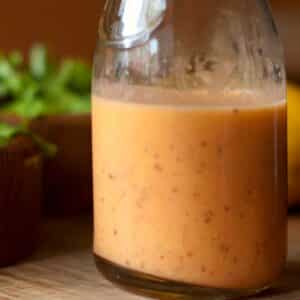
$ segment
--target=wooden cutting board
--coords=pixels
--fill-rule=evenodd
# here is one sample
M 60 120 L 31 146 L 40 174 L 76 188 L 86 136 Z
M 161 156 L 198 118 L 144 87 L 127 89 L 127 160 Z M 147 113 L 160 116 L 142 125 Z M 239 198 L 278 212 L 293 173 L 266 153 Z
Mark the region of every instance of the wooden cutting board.
M 123 291 L 116 287 L 99 275 L 94 265 L 93 258 L 91 254 L 92 232 L 91 218 L 85 217 L 68 219 L 52 219 L 47 221 L 44 225 L 41 240 L 41 246 L 39 250 L 32 258 L 21 264 L 8 268 L 0 270 L 0 300 L 113 300 L 146 300 L 141 296 L 133 295 Z M 289 300 L 295 300 L 300 299 L 300 214 L 289 218 L 289 254 L 287 270 L 278 284 L 276 288 L 260 296 L 250 299 Z

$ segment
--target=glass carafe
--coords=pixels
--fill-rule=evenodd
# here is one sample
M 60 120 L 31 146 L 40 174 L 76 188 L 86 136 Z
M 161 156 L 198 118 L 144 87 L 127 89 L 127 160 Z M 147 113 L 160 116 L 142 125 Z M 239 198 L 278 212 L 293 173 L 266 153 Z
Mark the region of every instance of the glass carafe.
M 199 295 L 207 299 L 224 299 L 255 294 L 273 285 L 279 277 L 285 265 L 286 255 L 287 158 L 286 149 L 286 81 L 281 44 L 267 2 L 263 0 L 111 0 L 106 3 L 105 11 L 99 27 L 99 39 L 94 62 L 93 101 L 94 221 L 94 252 L 99 270 L 112 281 L 141 291 L 171 295 Z

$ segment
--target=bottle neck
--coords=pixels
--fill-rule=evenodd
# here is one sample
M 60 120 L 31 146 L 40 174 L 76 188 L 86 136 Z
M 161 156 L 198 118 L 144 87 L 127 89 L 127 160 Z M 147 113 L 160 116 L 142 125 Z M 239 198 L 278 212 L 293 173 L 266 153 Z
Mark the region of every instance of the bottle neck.
M 160 25 L 164 19 L 167 8 L 167 0 L 141 0 L 137 1 L 127 0 L 106 0 L 104 15 L 100 24 L 100 39 L 109 46 L 126 49 L 137 46 L 146 42 L 150 37 L 153 31 L 155 31 Z

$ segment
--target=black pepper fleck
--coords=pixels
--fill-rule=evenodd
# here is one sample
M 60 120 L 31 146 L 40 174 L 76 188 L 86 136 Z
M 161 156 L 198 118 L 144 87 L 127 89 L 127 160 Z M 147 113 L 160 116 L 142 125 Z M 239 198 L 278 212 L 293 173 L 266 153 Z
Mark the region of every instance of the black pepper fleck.
M 172 193 L 178 193 L 179 191 L 177 187 L 175 187 L 172 189 Z
M 232 43 L 232 47 L 236 54 L 239 54 L 240 50 L 239 52 L 239 46 L 237 41 L 233 40 Z
M 214 216 L 214 213 L 210 210 L 208 211 L 204 214 L 204 222 L 207 224 L 211 223 L 212 220 Z
M 214 216 L 214 212 L 212 210 L 208 210 L 206 213 L 207 216 L 213 217 Z
M 186 257 L 193 257 L 193 253 L 190 251 L 188 251 L 186 255 L 188 256 Z
M 203 69 L 210 72 L 214 70 L 214 67 L 216 64 L 217 63 L 211 60 L 209 60 L 205 62 L 203 66 Z
M 108 173 L 108 176 L 110 180 L 114 180 L 115 178 L 115 176 L 114 175 L 110 173 L 109 175 Z
M 159 164 L 155 164 L 154 167 L 155 170 L 159 172 L 162 172 L 163 170 L 162 166 Z
M 227 212 L 231 211 L 230 210 L 230 207 L 228 206 L 224 206 L 224 210 Z
M 225 243 L 221 243 L 219 247 L 220 251 L 225 254 L 227 254 L 228 253 L 230 249 Z
M 204 220 L 205 223 L 207 224 L 211 223 L 211 221 L 212 219 L 208 217 L 205 217 Z
M 192 55 L 190 58 L 189 64 L 187 68 L 186 67 L 186 71 L 188 74 L 192 74 L 196 73 L 197 69 L 197 55 Z
M 223 147 L 219 145 L 217 148 L 217 152 L 219 155 L 223 154 Z
M 207 142 L 206 141 L 202 141 L 201 143 L 201 147 L 205 148 L 206 146 L 207 148 Z
M 248 196 L 252 196 L 253 195 L 253 191 L 250 189 L 248 189 L 247 192 Z
M 204 62 L 206 58 L 206 54 L 204 53 L 200 53 L 202 54 L 198 55 L 198 58 L 199 62 Z

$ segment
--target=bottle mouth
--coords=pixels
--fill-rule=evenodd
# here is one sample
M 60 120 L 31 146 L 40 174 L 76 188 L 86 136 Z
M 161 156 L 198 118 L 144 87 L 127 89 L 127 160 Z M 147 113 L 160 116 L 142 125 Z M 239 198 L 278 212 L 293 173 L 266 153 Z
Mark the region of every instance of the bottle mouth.
M 102 41 L 108 46 L 122 49 L 126 49 L 138 46 L 146 42 L 150 39 L 151 35 L 162 23 L 166 14 L 167 6 L 167 0 L 107 0 L 106 2 L 104 14 L 100 26 L 100 36 Z

